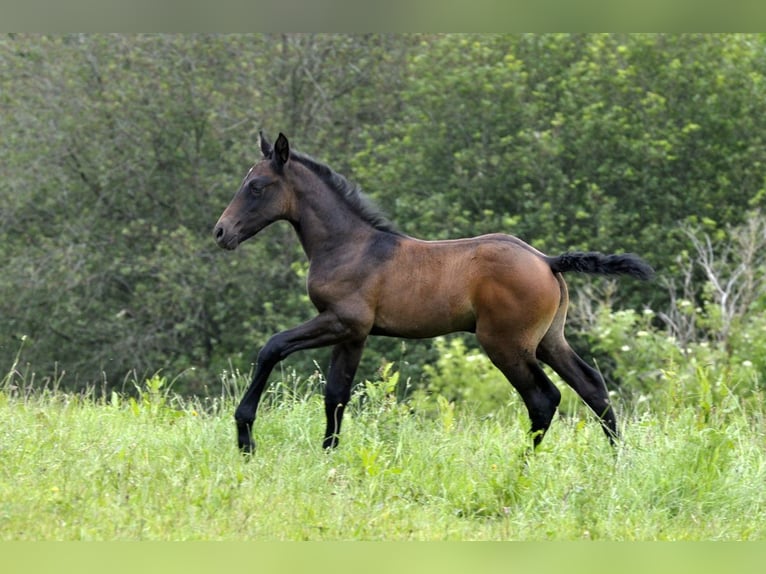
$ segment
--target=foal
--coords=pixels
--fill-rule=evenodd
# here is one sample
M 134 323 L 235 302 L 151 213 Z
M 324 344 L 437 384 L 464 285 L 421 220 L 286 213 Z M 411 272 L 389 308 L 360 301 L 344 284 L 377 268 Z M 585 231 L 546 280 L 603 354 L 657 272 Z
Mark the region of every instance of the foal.
M 248 453 L 254 449 L 252 430 L 258 404 L 273 367 L 288 355 L 303 349 L 333 346 L 325 396 L 326 428 L 323 447 L 336 447 L 344 410 L 349 400 L 353 379 L 369 334 L 411 338 L 427 338 L 458 331 L 473 332 L 489 357 L 520 394 L 528 410 L 534 444 L 539 445 L 560 402 L 560 393 L 538 362 L 547 363 L 592 408 L 611 442 L 617 435 L 617 422 L 602 377 L 573 351 L 563 335 L 569 296 L 562 272 L 576 272 L 608 275 L 623 274 L 646 280 L 653 274 L 650 266 L 633 254 L 568 253 L 554 257 L 547 256 L 515 237 L 501 233 L 447 241 L 424 241 L 401 234 L 367 202 L 359 189 L 329 167 L 291 149 L 287 139 L 281 132 L 273 146 L 260 134 L 261 159 L 249 171 L 213 230 L 219 246 L 232 250 L 276 220 L 287 220 L 294 228 L 310 263 L 307 285 L 309 297 L 319 313 L 306 323 L 272 336 L 258 355 L 254 376 L 235 412 L 239 448 Z

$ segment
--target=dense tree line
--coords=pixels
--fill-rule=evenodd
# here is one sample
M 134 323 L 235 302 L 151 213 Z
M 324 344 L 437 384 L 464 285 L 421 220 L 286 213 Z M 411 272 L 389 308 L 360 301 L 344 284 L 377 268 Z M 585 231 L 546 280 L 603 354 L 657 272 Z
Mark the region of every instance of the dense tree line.
M 766 45 L 761 37 L 749 35 L 282 35 L 7 35 L 0 38 L 0 265 L 0 358 L 9 366 L 17 353 L 42 374 L 65 371 L 64 385 L 121 384 L 128 372 L 180 374 L 178 389 L 203 393 L 229 365 L 245 370 L 269 334 L 306 319 L 312 312 L 304 292 L 305 260 L 289 226 L 277 224 L 233 254 L 220 251 L 210 238 L 211 227 L 257 155 L 257 129 L 288 134 L 293 145 L 359 182 L 405 232 L 424 238 L 456 237 L 494 231 L 512 232 L 549 253 L 575 249 L 640 252 L 669 280 L 679 272 L 678 256 L 691 248 L 684 225 L 698 225 L 720 238 L 765 202 Z M 429 358 L 429 347 L 384 340 L 373 343 L 362 376 L 384 358 L 413 363 L 412 374 Z M 662 305 L 670 296 L 661 285 L 620 284 L 618 302 L 625 306 Z M 326 356 L 318 352 L 294 359 L 303 369 Z

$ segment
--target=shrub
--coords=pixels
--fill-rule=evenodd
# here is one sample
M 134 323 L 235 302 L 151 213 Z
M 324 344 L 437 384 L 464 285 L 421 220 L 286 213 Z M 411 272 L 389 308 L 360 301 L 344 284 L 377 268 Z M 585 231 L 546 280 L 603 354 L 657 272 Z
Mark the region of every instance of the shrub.
M 433 364 L 423 365 L 425 388 L 415 392 L 415 398 L 420 408 L 431 409 L 435 408 L 435 404 L 429 407 L 427 403 L 421 400 L 428 395 L 433 395 L 431 402 L 437 397 L 442 397 L 449 402 L 453 402 L 464 408 L 469 408 L 481 416 L 485 416 L 514 401 L 515 395 L 512 388 L 504 376 L 481 350 L 469 347 L 463 338 L 456 336 L 446 338 L 442 337 L 435 339 L 434 344 L 438 352 L 438 357 Z

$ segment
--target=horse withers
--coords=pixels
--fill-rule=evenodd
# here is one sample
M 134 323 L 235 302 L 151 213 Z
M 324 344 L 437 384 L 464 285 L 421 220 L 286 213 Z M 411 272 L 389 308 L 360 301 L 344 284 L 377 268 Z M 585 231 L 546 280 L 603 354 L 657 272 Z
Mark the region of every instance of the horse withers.
M 326 165 L 293 150 L 281 132 L 273 146 L 260 134 L 259 141 L 262 159 L 252 166 L 214 228 L 214 238 L 221 247 L 231 250 L 277 220 L 286 220 L 293 226 L 310 263 L 306 289 L 319 314 L 307 322 L 272 336 L 258 355 L 253 378 L 235 412 L 239 448 L 248 453 L 255 447 L 251 432 L 260 398 L 276 363 L 298 350 L 332 346 L 325 396 L 326 429 L 322 446 L 335 447 L 365 342 L 370 334 L 410 338 L 427 338 L 460 331 L 473 332 L 482 348 L 522 397 L 529 414 L 534 446 L 540 443 L 560 402 L 560 393 L 539 364 L 543 361 L 571 386 L 596 415 L 611 442 L 618 434 L 615 415 L 602 377 L 573 351 L 563 335 L 569 296 L 562 273 L 573 272 L 607 275 L 622 274 L 648 280 L 653 269 L 636 255 L 571 252 L 551 258 L 515 237 L 499 233 L 455 240 L 423 241 L 401 233 L 369 203 L 358 187 Z

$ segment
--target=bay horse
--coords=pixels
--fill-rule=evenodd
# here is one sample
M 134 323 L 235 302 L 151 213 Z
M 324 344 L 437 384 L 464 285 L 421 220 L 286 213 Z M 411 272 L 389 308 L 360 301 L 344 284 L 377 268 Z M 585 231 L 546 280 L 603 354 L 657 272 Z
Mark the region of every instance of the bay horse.
M 368 335 L 381 335 L 408 338 L 428 338 L 455 332 L 472 332 L 488 356 L 520 394 L 529 414 L 534 447 L 540 443 L 560 402 L 560 393 L 538 362 L 547 363 L 595 413 L 611 443 L 618 436 L 617 421 L 602 377 L 574 352 L 563 335 L 569 295 L 562 273 L 573 272 L 608 275 L 622 274 L 648 280 L 654 270 L 634 254 L 606 255 L 594 252 L 570 252 L 551 258 L 515 237 L 498 233 L 456 240 L 424 241 L 402 234 L 365 198 L 360 189 L 328 166 L 291 149 L 287 138 L 281 132 L 273 145 L 260 132 L 259 143 L 262 158 L 252 166 L 213 229 L 217 245 L 230 251 L 278 219 L 290 222 L 310 263 L 307 284 L 308 296 L 319 313 L 306 323 L 273 335 L 258 354 L 253 377 L 235 412 L 239 449 L 248 454 L 256 447 L 251 434 L 258 404 L 273 368 L 285 357 L 300 350 L 332 346 L 331 361 L 326 379 L 325 400 L 326 427 L 322 446 L 329 448 L 337 446 L 344 410 L 349 401 L 353 381 Z

